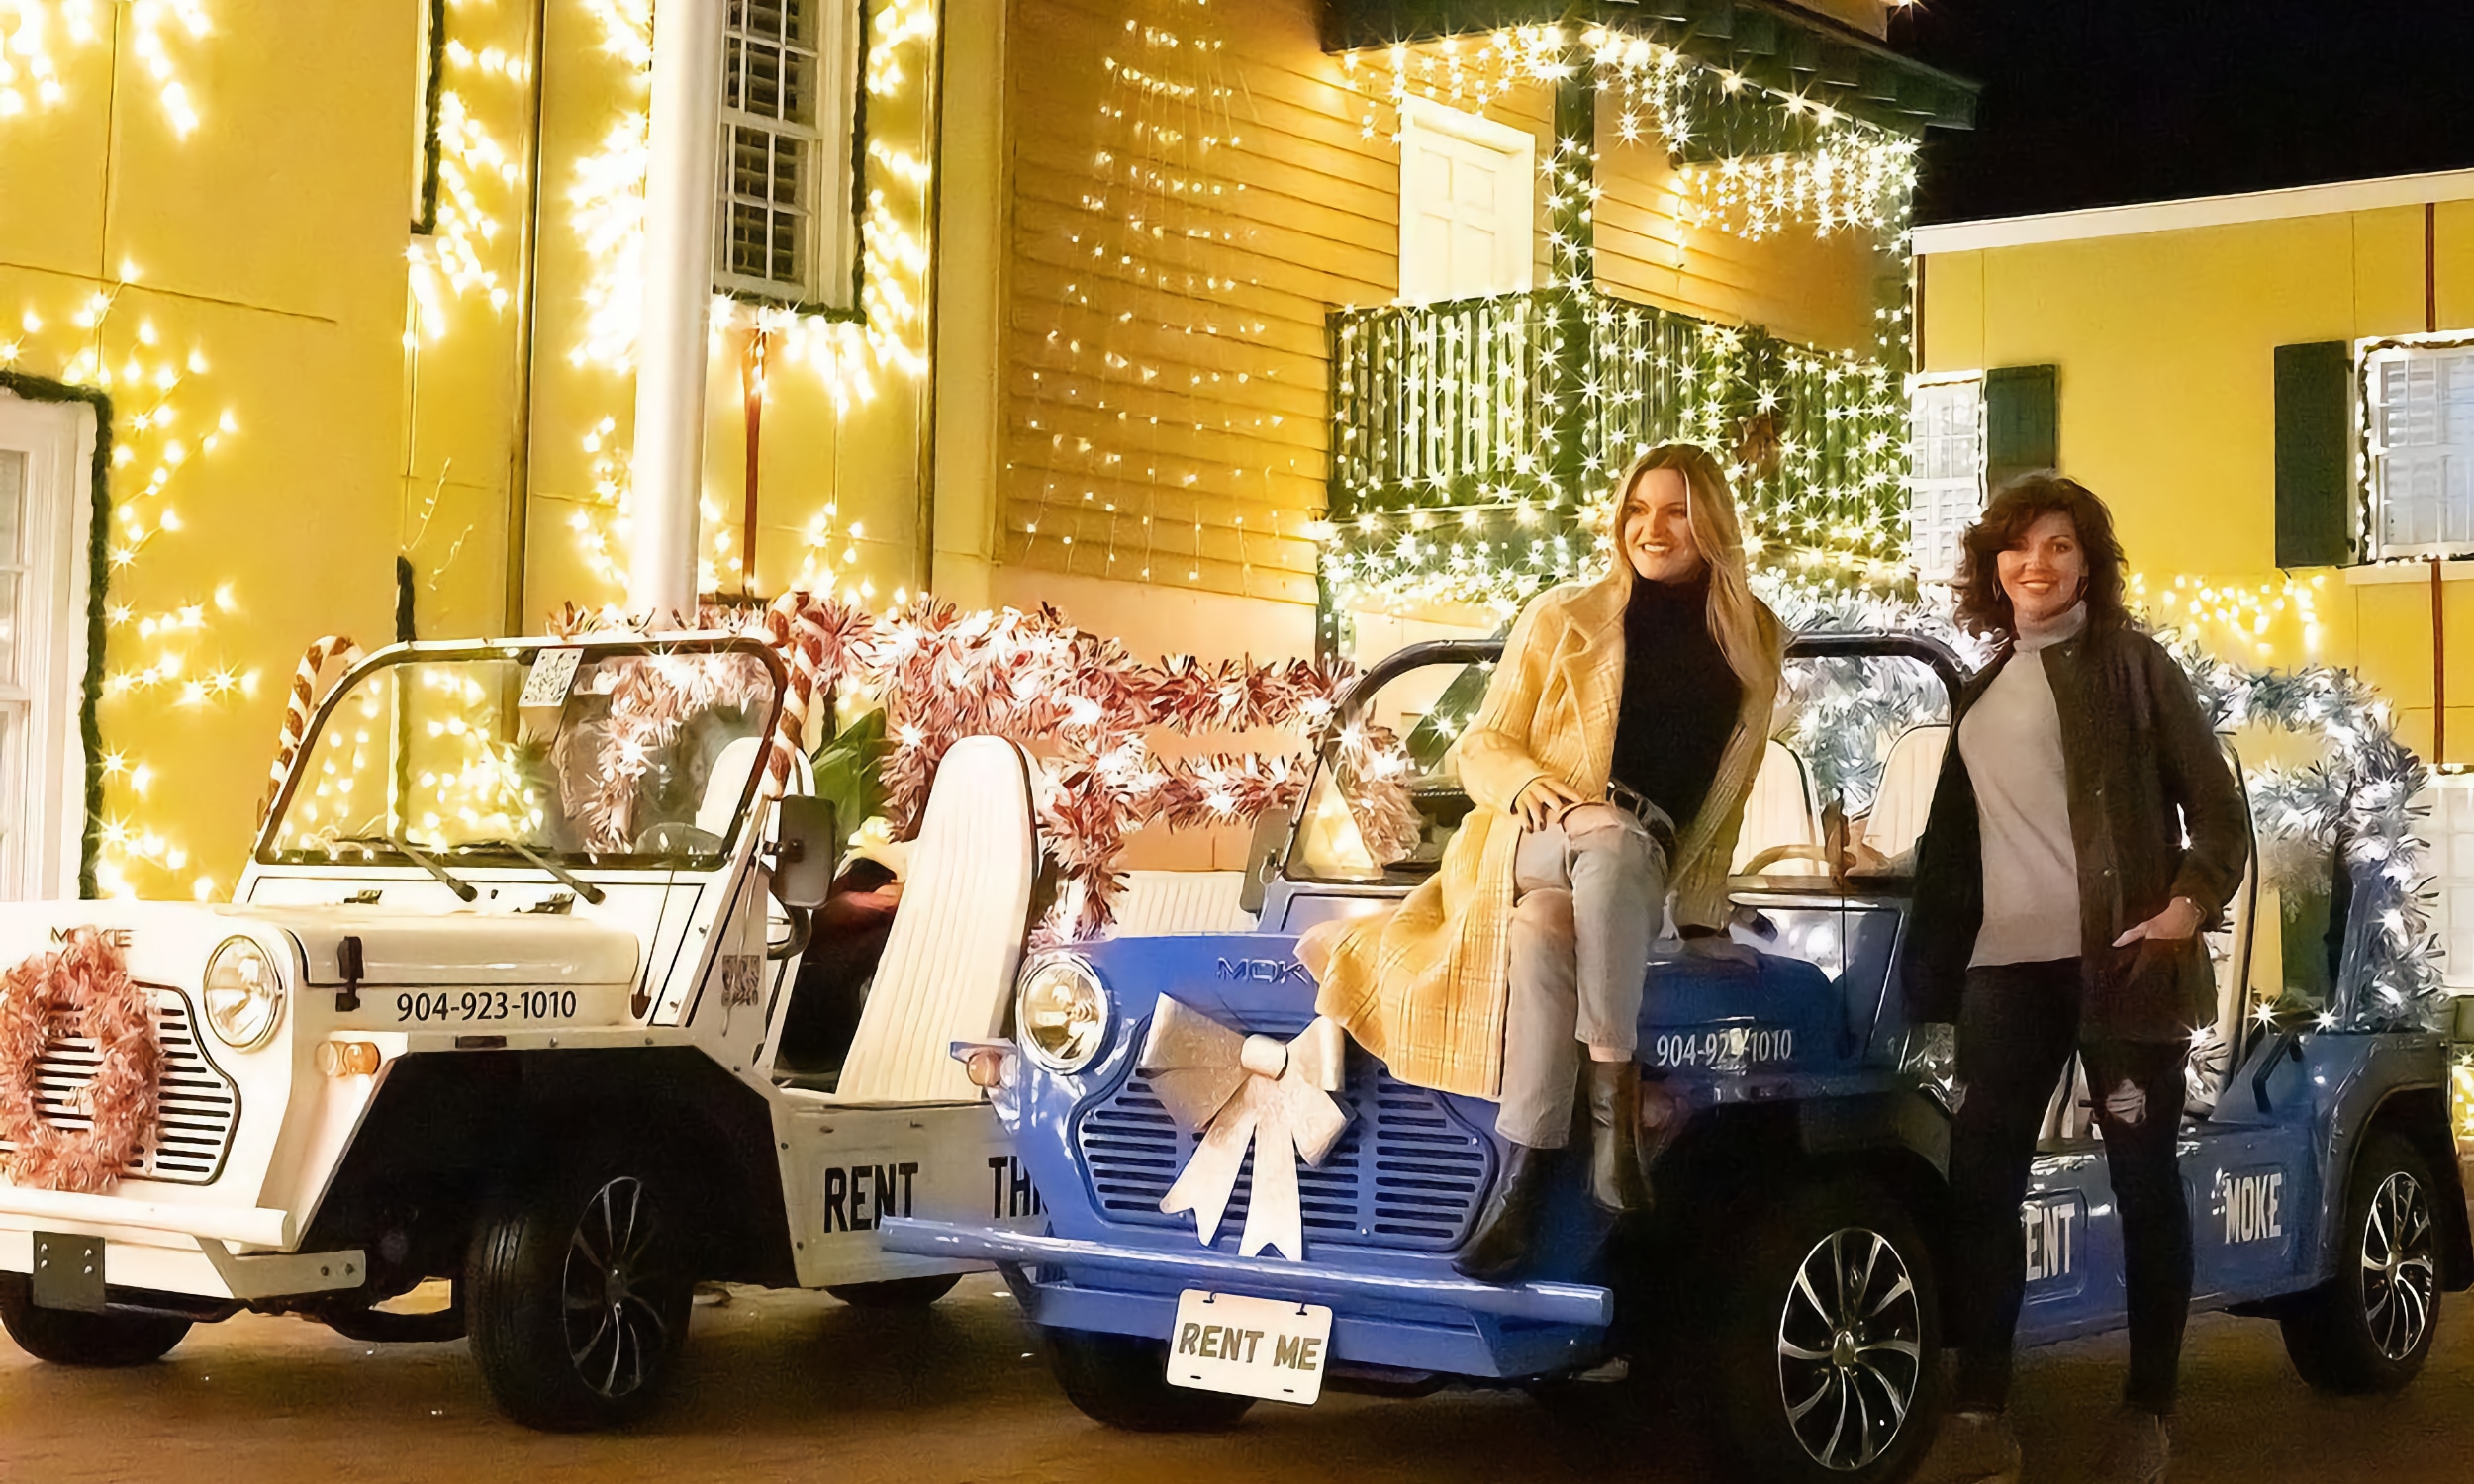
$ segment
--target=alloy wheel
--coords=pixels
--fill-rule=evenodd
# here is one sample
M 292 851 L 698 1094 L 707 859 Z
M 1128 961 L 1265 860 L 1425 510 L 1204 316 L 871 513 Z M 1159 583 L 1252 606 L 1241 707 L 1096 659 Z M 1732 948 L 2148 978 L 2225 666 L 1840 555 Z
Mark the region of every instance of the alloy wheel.
M 1854 1472 L 1871 1465 L 1898 1438 L 1923 1386 L 1923 1318 L 1915 1282 L 1903 1256 L 1886 1237 L 1865 1228 L 1847 1227 L 1831 1233 L 1812 1248 L 1800 1263 L 1781 1312 L 1776 1348 L 1780 1399 L 1788 1425 L 1807 1456 L 1830 1471 Z
M 2371 1201 L 2361 1241 L 2362 1296 L 2366 1329 L 2374 1345 L 2389 1361 L 2401 1361 L 2414 1354 L 2423 1342 L 2430 1324 L 2436 1293 L 2434 1226 L 2423 1183 L 2410 1172 L 2398 1170 L 2389 1174 Z
M 616 1176 L 590 1197 L 571 1237 L 564 1267 L 562 1296 L 567 1346 L 578 1376 L 597 1394 L 612 1401 L 628 1396 L 651 1379 L 668 1343 L 669 1326 L 648 1291 L 667 1277 L 656 1264 L 659 1254 L 659 1217 L 645 1183 L 632 1176 Z

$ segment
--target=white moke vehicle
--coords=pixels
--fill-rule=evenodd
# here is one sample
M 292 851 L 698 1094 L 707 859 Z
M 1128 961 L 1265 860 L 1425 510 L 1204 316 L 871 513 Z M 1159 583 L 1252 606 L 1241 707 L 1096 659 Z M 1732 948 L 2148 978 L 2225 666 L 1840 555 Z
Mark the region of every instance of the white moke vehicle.
M 65 901 L 0 906 L 0 963 L 37 969 L 64 943 L 108 944 L 153 1014 L 156 1109 L 129 1159 L 82 1191 L 0 1178 L 0 1323 L 35 1356 L 75 1365 L 139 1364 L 171 1350 L 191 1326 L 247 1311 L 307 1314 L 360 1339 L 441 1339 L 464 1333 L 493 1399 L 514 1420 L 554 1430 L 612 1426 L 644 1410 L 674 1367 L 698 1280 L 826 1288 L 857 1303 L 932 1303 L 972 1264 L 883 1253 L 873 1230 L 883 1216 L 1033 1217 L 1036 1203 L 983 1095 L 948 1055 L 950 1043 L 1000 1031 L 1030 907 L 1035 847 L 1026 762 L 1010 743 L 978 738 L 955 745 L 940 768 L 873 986 L 841 1044 L 797 1066 L 782 1046 L 809 917 L 833 870 L 832 811 L 809 795 L 798 736 L 809 698 L 776 649 L 751 637 L 707 633 L 395 646 L 350 669 L 315 712 L 230 904 Z M 91 1138 L 92 1089 L 120 1055 L 56 1018 L 15 1079 L 53 1138 Z M 416 1316 L 379 1308 L 432 1277 L 453 1279 L 453 1307 Z M 19 1147 L 0 1143 L 0 1176 L 21 1165 Z

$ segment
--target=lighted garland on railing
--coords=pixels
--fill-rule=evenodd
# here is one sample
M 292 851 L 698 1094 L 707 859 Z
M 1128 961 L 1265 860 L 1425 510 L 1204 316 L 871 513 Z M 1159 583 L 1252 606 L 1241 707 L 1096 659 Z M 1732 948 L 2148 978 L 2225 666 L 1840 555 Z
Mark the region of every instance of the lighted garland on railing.
M 1839 587 L 1888 590 L 1906 580 L 1907 411 L 1902 381 L 1879 362 L 1788 343 L 1755 329 L 1724 326 L 1584 289 L 1336 315 L 1332 507 L 1326 539 L 1325 577 L 1339 608 L 1389 608 L 1425 603 L 1475 603 L 1506 615 L 1537 591 L 1599 563 L 1609 481 L 1637 453 L 1671 438 L 1701 442 L 1728 457 L 1756 562 Z M 1589 338 L 1585 357 L 1565 355 L 1572 323 Z M 1578 387 L 1566 388 L 1562 366 L 1575 360 L 1585 369 Z M 1579 442 L 1568 454 L 1557 438 L 1567 425 Z M 1561 416 L 1576 395 L 1577 420 Z

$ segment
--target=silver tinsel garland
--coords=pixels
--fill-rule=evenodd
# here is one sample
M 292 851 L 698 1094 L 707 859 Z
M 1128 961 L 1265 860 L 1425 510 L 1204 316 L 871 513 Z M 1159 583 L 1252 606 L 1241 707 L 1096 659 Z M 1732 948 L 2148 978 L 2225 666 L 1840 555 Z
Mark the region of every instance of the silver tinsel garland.
M 2341 849 L 2352 881 L 2345 957 L 2358 966 L 2351 1026 L 2377 1028 L 2426 1024 L 2445 997 L 2418 823 L 2426 811 L 2417 800 L 2429 779 L 2424 762 L 2396 738 L 2390 706 L 2350 671 L 2315 664 L 2289 670 L 2244 668 L 2212 656 L 2188 635 L 2166 629 L 2151 631 L 2191 677 L 2203 708 L 2221 732 L 2264 725 L 2313 740 L 2323 756 L 2309 767 L 2246 769 L 2261 884 L 2304 891 L 2327 891 L 2331 864 Z M 1939 681 L 1913 662 L 1880 661 L 1858 669 L 1843 664 L 1796 667 L 1787 680 L 1793 719 L 1783 737 L 1805 759 L 1821 797 L 1841 797 L 1852 814 L 1870 807 L 1889 741 L 1915 725 L 1947 721 L 1947 703 Z M 1919 601 L 1825 590 L 1772 572 L 1755 574 L 1755 586 L 1791 631 L 1911 632 L 1939 639 L 1974 668 L 1991 657 L 1989 645 L 1958 630 L 1945 611 Z

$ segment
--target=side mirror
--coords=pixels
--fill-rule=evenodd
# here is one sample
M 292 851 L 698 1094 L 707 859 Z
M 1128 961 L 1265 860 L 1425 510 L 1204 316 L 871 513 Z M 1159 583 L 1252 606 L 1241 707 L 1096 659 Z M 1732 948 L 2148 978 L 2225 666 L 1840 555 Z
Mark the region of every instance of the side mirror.
M 788 908 L 808 910 L 818 908 L 827 900 L 836 872 L 839 835 L 834 807 L 828 800 L 809 795 L 786 795 L 778 801 L 777 842 L 771 880 L 772 894 Z
M 1263 907 L 1268 883 L 1279 871 L 1291 826 L 1289 809 L 1275 807 L 1258 816 L 1251 836 L 1243 881 L 1240 887 L 1239 906 L 1246 913 L 1259 915 Z

